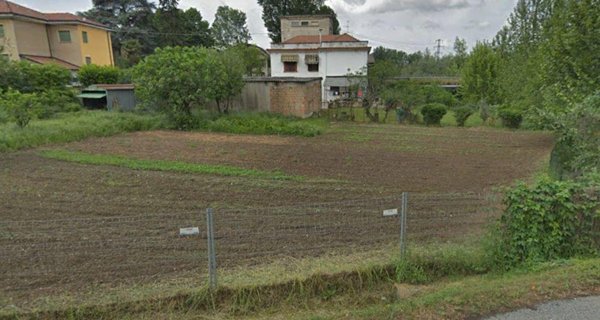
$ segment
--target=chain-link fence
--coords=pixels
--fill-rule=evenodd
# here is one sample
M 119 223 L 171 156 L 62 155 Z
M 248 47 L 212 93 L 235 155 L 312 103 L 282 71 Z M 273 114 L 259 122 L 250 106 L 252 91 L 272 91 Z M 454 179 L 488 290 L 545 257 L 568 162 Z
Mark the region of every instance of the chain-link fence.
M 495 196 L 487 194 L 411 194 L 403 200 L 402 195 L 337 202 L 308 204 L 290 207 L 243 208 L 213 208 L 211 213 L 131 216 L 89 217 L 76 216 L 70 219 L 6 221 L 0 222 L 1 285 L 7 294 L 26 295 L 33 291 L 76 288 L 98 283 L 113 285 L 172 279 L 191 274 L 201 282 L 209 279 L 210 265 L 216 271 L 245 266 L 260 265 L 287 257 L 308 258 L 330 253 L 341 254 L 378 249 L 391 244 L 398 245 L 399 251 L 403 231 L 406 244 L 428 241 L 450 241 L 481 234 L 491 219 L 499 215 L 499 205 Z M 198 228 L 185 230 L 180 228 Z

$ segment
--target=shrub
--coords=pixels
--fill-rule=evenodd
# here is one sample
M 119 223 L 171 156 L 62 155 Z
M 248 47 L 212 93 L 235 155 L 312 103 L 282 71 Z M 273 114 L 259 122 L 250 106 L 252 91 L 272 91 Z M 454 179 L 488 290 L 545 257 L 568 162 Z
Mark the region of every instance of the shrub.
M 55 65 L 39 65 L 26 62 L 13 62 L 0 58 L 0 90 L 7 90 L 10 88 L 26 93 L 36 92 L 54 89 L 64 89 L 71 81 L 71 74 L 69 70 Z
M 20 128 L 25 128 L 34 117 L 39 113 L 40 107 L 36 95 L 32 94 L 24 94 L 12 89 L 4 93 L 0 102 L 1 107 L 0 108 L 5 110 L 11 120 L 15 122 Z
M 570 181 L 562 182 L 543 178 L 531 186 L 521 183 L 507 192 L 505 199 L 506 210 L 501 218 L 498 233 L 499 238 L 498 246 L 495 250 L 496 258 L 499 264 L 510 267 L 525 262 L 547 261 L 554 259 L 569 258 L 579 254 L 586 254 L 597 253 L 600 248 L 598 233 L 594 226 L 594 220 L 600 219 L 600 189 L 598 185 L 586 185 Z
M 62 112 L 73 112 L 81 110 L 81 106 L 79 101 L 76 96 L 74 91 L 67 89 L 58 90 L 56 89 L 52 89 L 35 94 L 40 107 L 40 111 L 37 115 L 38 118 L 43 119 L 48 118 L 57 113 Z
M 460 127 L 464 127 L 467 120 L 474 112 L 474 108 L 470 106 L 464 106 L 454 110 L 455 112 L 455 116 L 457 124 Z
M 512 107 L 503 107 L 498 110 L 498 114 L 502 121 L 503 126 L 514 129 L 518 129 L 520 127 L 523 120 L 523 116 L 522 111 L 516 108 Z
M 109 66 L 100 66 L 92 64 L 88 65 L 85 65 L 81 67 L 78 74 L 79 80 L 83 86 L 89 86 L 95 84 L 114 84 L 118 83 L 121 77 L 121 73 L 119 69 L 115 67 Z
M 441 104 L 434 103 L 423 106 L 421 110 L 421 114 L 423 115 L 423 119 L 426 125 L 440 125 L 441 120 L 447 112 L 448 110 L 446 106 Z

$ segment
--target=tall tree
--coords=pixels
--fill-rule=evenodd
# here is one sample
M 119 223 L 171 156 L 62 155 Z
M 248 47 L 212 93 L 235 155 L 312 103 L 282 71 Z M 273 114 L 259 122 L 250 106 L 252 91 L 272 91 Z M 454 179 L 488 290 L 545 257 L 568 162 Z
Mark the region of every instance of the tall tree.
M 489 44 L 479 42 L 475 47 L 466 62 L 462 72 L 462 81 L 461 92 L 463 96 L 467 101 L 476 103 L 482 101 L 492 104 L 498 103 L 497 85 L 499 58 L 497 54 Z
M 251 39 L 246 22 L 246 14 L 239 10 L 226 6 L 219 6 L 215 15 L 215 19 L 212 25 L 212 34 L 216 45 L 220 47 L 227 47 L 239 44 L 248 43 Z
M 202 16 L 198 10 L 194 8 L 190 8 L 185 11 L 178 8 L 173 8 L 174 3 L 165 3 L 155 12 L 153 23 L 156 33 L 155 40 L 158 47 L 175 46 L 201 46 L 208 47 L 212 46 L 213 41 L 208 22 L 202 18 Z
M 302 15 L 325 14 L 332 15 L 334 34 L 339 34 L 340 30 L 339 26 L 339 22 L 333 9 L 325 5 L 323 0 L 258 0 L 258 4 L 263 7 L 263 12 L 262 17 L 270 37 L 273 42 L 277 43 L 281 42 L 281 28 L 280 19 L 282 16 L 293 15 Z
M 151 38 L 152 24 L 151 26 L 153 11 L 155 8 L 154 4 L 147 0 L 92 0 L 93 8 L 87 11 L 78 13 L 80 15 L 100 22 L 108 26 L 113 30 L 112 39 L 113 50 L 116 57 L 120 56 L 123 43 L 130 40 L 136 40 L 141 46 L 142 53 L 149 53 L 153 51 L 155 47 Z

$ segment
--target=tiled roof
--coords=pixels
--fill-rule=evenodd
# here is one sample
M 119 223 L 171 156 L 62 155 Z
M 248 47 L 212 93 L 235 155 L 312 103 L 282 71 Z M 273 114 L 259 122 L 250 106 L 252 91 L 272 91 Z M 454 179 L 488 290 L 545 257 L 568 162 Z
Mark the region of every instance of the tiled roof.
M 31 62 L 39 64 L 53 64 L 61 66 L 70 70 L 77 70 L 80 68 L 79 67 L 63 60 L 52 57 L 37 56 L 29 55 L 21 55 L 22 58 Z
M 348 34 L 344 34 L 340 35 L 324 35 L 320 36 L 304 35 L 294 37 L 284 42 L 284 44 L 307 44 L 325 42 L 358 42 L 361 41 Z
M 4 0 L 0 0 L 0 14 L 10 14 L 15 15 L 41 20 L 48 23 L 55 22 L 71 22 L 87 24 L 103 28 L 107 28 L 107 26 L 95 21 L 88 19 L 69 13 L 42 13 L 37 11 L 17 4 L 9 1 Z

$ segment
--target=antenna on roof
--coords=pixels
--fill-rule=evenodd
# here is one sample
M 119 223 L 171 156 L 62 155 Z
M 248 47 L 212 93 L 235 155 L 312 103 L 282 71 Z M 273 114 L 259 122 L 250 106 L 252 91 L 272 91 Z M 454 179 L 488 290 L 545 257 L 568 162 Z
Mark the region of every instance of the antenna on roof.
M 346 33 L 350 34 L 350 22 L 348 19 L 346 22 L 346 30 L 345 34 Z

